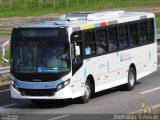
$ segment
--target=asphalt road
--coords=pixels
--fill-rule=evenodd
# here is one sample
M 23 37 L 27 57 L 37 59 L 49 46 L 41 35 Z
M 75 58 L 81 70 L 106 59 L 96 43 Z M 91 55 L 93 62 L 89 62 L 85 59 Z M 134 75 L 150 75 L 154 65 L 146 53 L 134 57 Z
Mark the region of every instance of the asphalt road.
M 0 89 L 0 114 L 1 112 L 0 118 L 11 117 L 17 117 L 21 120 L 29 120 L 27 119 L 41 120 L 86 120 L 84 119 L 91 120 L 106 120 L 110 119 L 114 117 L 114 114 L 118 114 L 131 113 L 136 111 L 140 109 L 143 102 L 145 103 L 145 107 L 147 107 L 155 105 L 160 104 L 160 71 L 159 67 L 157 71 L 139 80 L 133 91 L 126 91 L 124 90 L 120 87 L 113 88 L 102 92 L 97 93 L 90 101 L 89 103 L 85 104 L 78 104 L 77 102 L 73 101 L 66 100 L 60 101 L 53 101 L 49 103 L 45 103 L 41 105 L 34 105 L 28 100 L 19 100 L 10 98 L 10 95 L 9 86 L 4 87 Z M 158 64 L 160 64 L 160 54 L 158 57 Z

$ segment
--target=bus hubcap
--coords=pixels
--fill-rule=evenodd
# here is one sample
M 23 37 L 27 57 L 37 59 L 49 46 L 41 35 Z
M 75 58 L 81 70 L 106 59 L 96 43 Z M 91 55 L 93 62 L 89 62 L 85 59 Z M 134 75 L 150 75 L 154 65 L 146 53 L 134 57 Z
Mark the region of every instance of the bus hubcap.
M 130 72 L 129 79 L 130 86 L 133 86 L 134 84 L 134 75 L 135 74 L 131 73 Z
M 90 95 L 90 88 L 86 83 L 85 88 L 84 95 L 85 99 L 88 99 Z

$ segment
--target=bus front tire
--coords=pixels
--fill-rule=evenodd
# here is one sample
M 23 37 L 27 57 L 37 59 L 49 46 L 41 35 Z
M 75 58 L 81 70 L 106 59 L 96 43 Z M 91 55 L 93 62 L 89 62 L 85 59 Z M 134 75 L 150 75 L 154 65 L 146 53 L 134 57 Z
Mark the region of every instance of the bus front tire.
M 79 98 L 79 102 L 82 104 L 88 103 L 91 97 L 91 85 L 89 81 L 90 80 L 87 80 L 84 87 L 84 95 Z

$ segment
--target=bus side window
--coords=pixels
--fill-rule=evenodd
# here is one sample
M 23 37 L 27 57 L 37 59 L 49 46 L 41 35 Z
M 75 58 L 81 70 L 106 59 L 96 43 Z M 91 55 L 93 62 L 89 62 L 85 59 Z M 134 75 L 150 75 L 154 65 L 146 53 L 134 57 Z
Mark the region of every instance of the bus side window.
M 129 46 L 132 47 L 138 46 L 138 26 L 137 22 L 133 23 L 130 23 L 129 26 Z
M 85 56 L 92 56 L 96 54 L 96 53 L 95 49 L 96 51 L 95 45 L 94 32 L 93 30 L 89 31 L 84 32 L 84 48 Z
M 120 25 L 119 28 L 119 47 L 120 51 L 121 49 L 125 49 L 128 48 L 129 44 L 128 37 L 128 31 L 127 33 L 128 29 L 127 25 Z
M 111 52 L 112 52 L 116 51 L 118 47 L 117 48 L 118 44 L 118 33 L 116 25 L 115 27 L 112 27 L 108 28 L 108 46 L 109 44 L 108 48 L 109 47 L 108 51 Z
M 106 30 L 104 29 L 98 29 L 100 30 L 96 30 L 96 44 L 97 50 L 97 54 L 102 54 L 107 52 L 107 47 L 106 34 Z
M 140 22 L 139 23 L 139 44 L 142 45 L 147 44 L 147 40 L 148 42 L 147 38 L 148 40 L 147 31 L 147 21 L 142 21 Z
M 154 37 L 154 31 L 155 33 L 154 26 L 154 19 L 149 19 L 148 22 L 148 33 L 149 37 L 148 35 L 148 41 L 149 43 L 153 43 L 155 38 Z

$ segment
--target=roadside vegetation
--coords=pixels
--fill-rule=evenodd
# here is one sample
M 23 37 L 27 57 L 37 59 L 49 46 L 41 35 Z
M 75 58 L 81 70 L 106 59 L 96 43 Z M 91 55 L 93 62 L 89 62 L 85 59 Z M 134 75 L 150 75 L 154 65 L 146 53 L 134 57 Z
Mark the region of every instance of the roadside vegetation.
M 159 33 L 160 35 L 160 13 L 159 13 L 157 14 L 156 15 L 156 21 L 157 33 Z
M 11 28 L 4 27 L 0 27 L 0 35 L 10 35 L 11 33 Z
M 0 67 L 10 66 L 9 65 L 9 63 L 8 63 L 3 60 L 2 59 L 2 52 L 0 52 Z M 10 59 L 10 51 L 8 49 L 6 52 L 6 59 Z
M 21 16 L 30 16 L 41 15 L 51 13 L 63 13 L 74 12 L 96 10 L 101 10 L 121 8 L 123 9 L 128 8 L 133 8 L 156 7 L 160 6 L 160 0 L 118 0 L 0 0 L 0 17 L 4 17 Z

